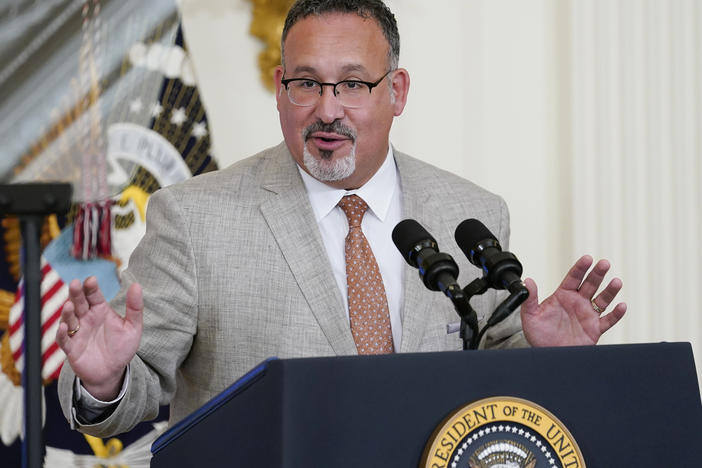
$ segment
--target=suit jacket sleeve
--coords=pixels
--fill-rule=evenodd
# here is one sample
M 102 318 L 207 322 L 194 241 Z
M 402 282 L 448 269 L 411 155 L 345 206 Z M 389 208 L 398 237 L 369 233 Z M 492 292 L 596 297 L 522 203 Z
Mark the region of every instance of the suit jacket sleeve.
M 178 204 L 169 191 L 165 189 L 157 192 L 150 198 L 146 234 L 131 256 L 129 266 L 122 277 L 123 287 L 111 304 L 117 313 L 124 314 L 126 290 L 132 282 L 140 282 L 144 292 L 144 332 L 136 355 L 130 363 L 130 377 L 126 393 L 113 413 L 106 419 L 96 424 L 77 426 L 81 431 L 99 437 L 104 437 L 129 430 L 143 420 L 153 419 L 157 416 L 160 405 L 169 403 L 176 390 L 176 372 L 189 352 L 196 329 L 198 283 L 192 246 L 187 228 Z M 72 407 L 75 375 L 67 363 L 63 367 L 59 380 L 59 395 L 64 414 L 69 421 L 73 420 Z

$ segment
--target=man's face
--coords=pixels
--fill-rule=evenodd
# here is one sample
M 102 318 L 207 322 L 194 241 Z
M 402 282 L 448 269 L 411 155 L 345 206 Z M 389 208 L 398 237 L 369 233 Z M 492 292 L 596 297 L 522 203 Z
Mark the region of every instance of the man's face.
M 344 80 L 376 81 L 388 71 L 388 57 L 389 45 L 375 20 L 362 18 L 355 14 L 327 14 L 319 16 L 310 16 L 297 22 L 289 31 L 285 43 L 284 56 L 285 70 L 279 66 L 275 73 L 277 104 L 283 133 L 286 143 L 296 162 L 314 177 L 334 187 L 349 189 L 358 188 L 370 179 L 383 162 L 388 150 L 388 136 L 393 118 L 403 111 L 410 79 L 405 70 L 399 69 L 389 75 L 371 92 L 369 105 L 359 108 L 346 108 L 339 103 L 331 87 L 325 86 L 319 101 L 314 106 L 302 107 L 290 102 L 285 88 L 280 82 L 284 73 L 286 78 L 307 78 L 322 82 L 335 83 Z M 388 85 L 388 79 L 392 84 L 393 93 Z

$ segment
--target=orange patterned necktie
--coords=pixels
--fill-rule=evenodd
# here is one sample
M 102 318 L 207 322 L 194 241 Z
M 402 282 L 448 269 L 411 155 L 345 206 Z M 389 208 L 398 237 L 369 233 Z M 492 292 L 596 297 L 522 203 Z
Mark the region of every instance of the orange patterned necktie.
M 346 238 L 345 250 L 349 312 L 351 329 L 357 349 L 359 354 L 385 354 L 393 352 L 393 341 L 387 300 L 383 283 L 377 263 L 369 244 L 361 229 L 362 218 L 368 207 L 364 200 L 356 195 L 344 196 L 338 204 L 347 216 L 349 225 L 349 232 Z

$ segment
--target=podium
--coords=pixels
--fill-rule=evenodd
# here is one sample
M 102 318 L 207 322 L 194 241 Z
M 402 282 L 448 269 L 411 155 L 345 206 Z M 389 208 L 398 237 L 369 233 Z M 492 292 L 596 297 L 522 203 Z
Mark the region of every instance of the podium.
M 428 440 L 447 415 L 473 401 L 496 396 L 524 399 L 543 407 L 564 424 L 577 442 L 587 467 L 702 466 L 702 406 L 691 346 L 686 343 L 526 349 L 273 360 L 267 360 L 187 418 L 174 425 L 152 445 L 152 467 L 240 466 L 245 467 L 418 467 Z

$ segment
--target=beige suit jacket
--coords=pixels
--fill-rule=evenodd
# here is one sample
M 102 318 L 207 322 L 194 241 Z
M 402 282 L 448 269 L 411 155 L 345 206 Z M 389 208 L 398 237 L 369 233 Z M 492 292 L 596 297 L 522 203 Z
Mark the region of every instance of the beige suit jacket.
M 142 285 L 145 299 L 144 331 L 137 355 L 131 362 L 127 392 L 114 412 L 99 424 L 79 426 L 82 431 L 102 437 L 129 430 L 140 421 L 156 417 L 160 405 L 171 403 L 171 424 L 185 417 L 257 364 L 272 355 L 282 358 L 357 354 L 342 300 L 301 178 L 287 147 L 282 144 L 220 171 L 199 176 L 183 183 L 157 191 L 149 201 L 146 235 L 133 253 L 123 279 L 123 289 L 113 302 L 116 311 L 123 311 L 127 286 L 136 281 Z M 509 231 L 508 211 L 502 199 L 465 180 L 395 151 L 395 157 L 401 180 L 403 217 L 417 219 L 436 238 L 442 251 L 450 253 L 461 266 L 460 284 L 465 285 L 482 272 L 467 262 L 453 241 L 453 229 L 465 218 L 479 218 L 507 246 Z M 446 325 L 459 321 L 450 301 L 441 294 L 427 290 L 421 283 L 416 269 L 405 267 L 401 352 L 456 350 L 462 348 L 458 333 L 447 335 Z M 485 346 L 526 346 L 517 313 L 489 334 Z M 59 394 L 65 416 L 69 419 L 75 373 L 65 364 L 59 380 Z M 490 292 L 471 301 L 479 315 L 494 310 L 496 295 Z

